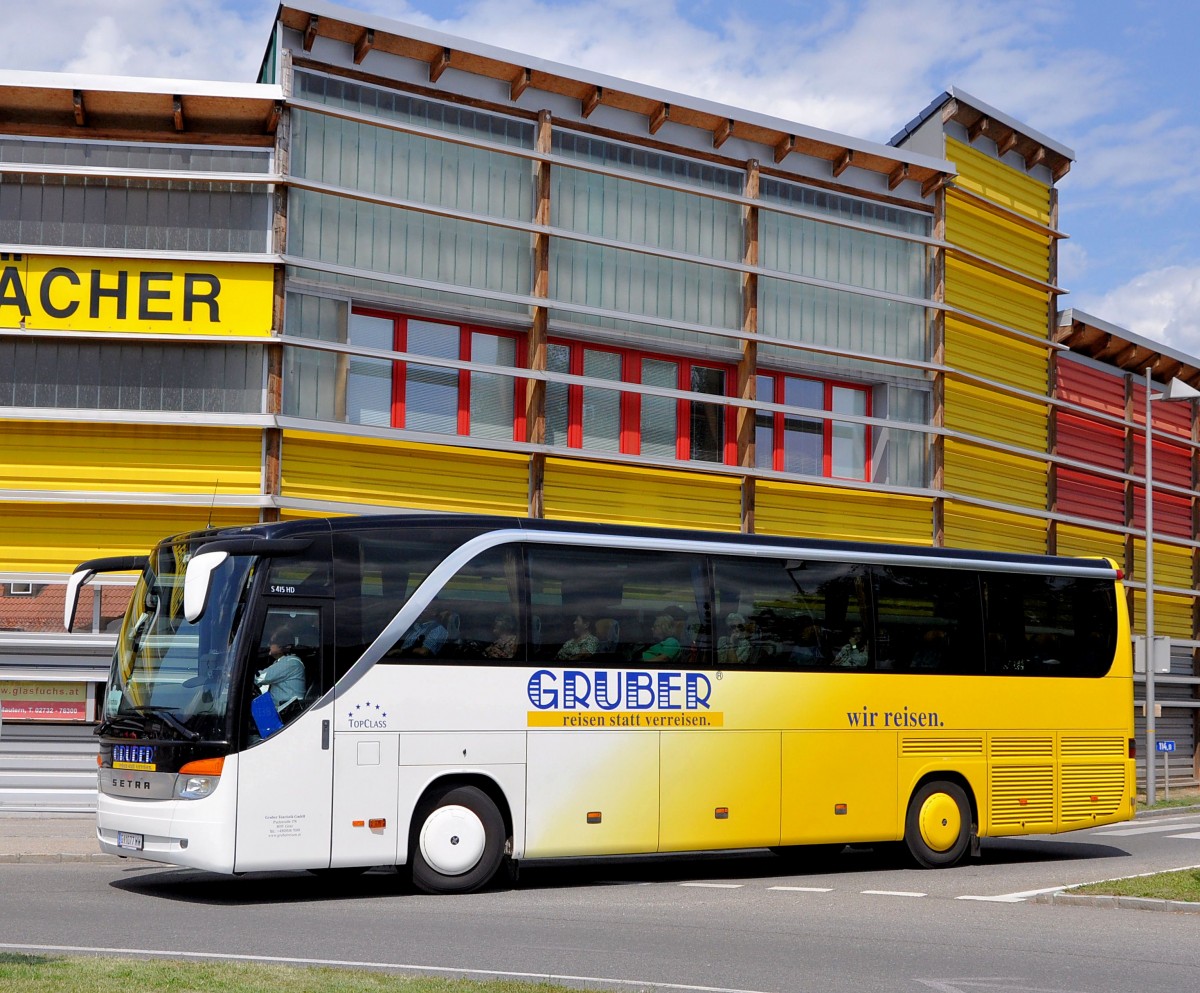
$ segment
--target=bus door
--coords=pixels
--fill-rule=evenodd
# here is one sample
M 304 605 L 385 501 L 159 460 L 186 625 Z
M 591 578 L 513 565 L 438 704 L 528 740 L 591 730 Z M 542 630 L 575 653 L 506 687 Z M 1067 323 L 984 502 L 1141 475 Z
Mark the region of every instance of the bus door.
M 239 757 L 237 827 L 234 871 L 328 867 L 330 861 L 333 768 L 332 703 L 320 701 L 331 682 L 332 637 L 331 608 L 320 601 L 268 598 L 256 628 L 258 635 L 242 686 L 242 749 Z

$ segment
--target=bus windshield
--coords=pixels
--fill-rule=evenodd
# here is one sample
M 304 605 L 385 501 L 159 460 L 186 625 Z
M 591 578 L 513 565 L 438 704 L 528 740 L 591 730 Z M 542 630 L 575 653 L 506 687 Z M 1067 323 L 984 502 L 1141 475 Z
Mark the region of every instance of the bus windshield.
M 148 732 L 155 737 L 192 741 L 222 740 L 228 737 L 226 715 L 236 655 L 235 646 L 243 619 L 255 559 L 251 556 L 230 556 L 213 574 L 207 610 L 195 624 L 184 619 L 183 580 L 190 549 L 186 543 L 164 543 L 156 548 L 135 589 L 120 632 L 104 699 L 104 730 L 124 729 Z

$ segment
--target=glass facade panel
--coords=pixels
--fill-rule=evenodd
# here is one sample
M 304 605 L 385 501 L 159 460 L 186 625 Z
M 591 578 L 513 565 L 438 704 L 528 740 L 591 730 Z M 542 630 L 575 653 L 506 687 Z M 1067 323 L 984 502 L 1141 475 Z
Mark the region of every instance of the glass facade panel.
M 690 406 L 690 458 L 697 461 L 724 462 L 725 430 L 725 409 L 723 405 L 691 401 Z M 726 374 L 722 370 L 696 366 L 691 368 L 690 385 L 691 392 L 720 396 L 724 396 Z
M 418 365 L 410 362 L 406 369 L 405 426 L 408 430 L 447 434 L 458 434 L 459 372 L 453 369 Z M 460 331 L 458 326 L 409 319 L 408 323 L 406 351 L 439 358 L 459 359 Z
M 98 170 L 128 169 L 263 174 L 270 172 L 272 153 L 266 149 L 192 147 L 134 142 L 108 142 L 0 137 L 0 163 L 59 165 L 88 168 Z
M 771 411 L 757 410 L 755 414 L 755 464 L 757 468 L 774 469 L 775 421 L 775 414 Z M 775 381 L 773 377 L 759 375 L 756 381 L 756 397 L 767 402 L 775 402 L 774 387 Z
M 595 387 L 583 387 L 582 416 L 583 447 L 588 449 L 615 452 L 620 450 L 620 393 L 616 390 L 607 390 Z M 584 349 L 583 372 L 585 376 L 612 380 L 618 383 L 621 379 L 621 355 L 612 352 Z
M 566 447 L 569 443 L 569 396 L 570 388 L 567 384 L 559 382 L 547 382 L 545 408 L 546 444 Z M 570 373 L 570 348 L 566 345 L 550 343 L 547 347 L 547 371 L 566 375 Z
M 472 372 L 469 377 L 470 387 L 470 432 L 471 436 L 504 440 L 513 440 L 515 412 L 514 405 L 515 388 L 513 379 L 499 374 Z M 471 334 L 471 362 L 500 366 L 516 366 L 516 342 L 512 338 L 476 332 Z
M 265 186 L 251 187 L 225 183 L 108 179 L 100 177 L 0 175 L 0 242 L 47 247 L 229 253 L 263 253 L 269 251 L 272 214 L 271 196 Z
M 804 475 L 819 476 L 824 475 L 824 422 L 820 419 L 785 413 L 783 417 L 783 470 Z M 813 409 L 824 409 L 824 385 L 819 381 L 788 377 L 784 379 L 784 403 L 791 406 Z
M 666 460 L 673 460 L 677 457 L 678 417 L 678 401 L 672 398 L 643 395 L 641 399 L 641 455 Z M 674 389 L 678 388 L 678 362 L 644 358 L 642 362 L 642 381 L 643 385 Z
M 152 343 L 90 342 L 49 339 L 20 339 L 0 338 L 0 407 L 177 411 L 213 413 L 260 413 L 263 405 L 263 353 L 262 346 Z
M 831 475 L 842 478 L 865 479 L 867 427 L 863 425 L 833 420 L 832 425 Z M 860 416 L 867 416 L 867 395 L 863 390 L 832 386 L 832 409 L 834 413 L 844 413 Z

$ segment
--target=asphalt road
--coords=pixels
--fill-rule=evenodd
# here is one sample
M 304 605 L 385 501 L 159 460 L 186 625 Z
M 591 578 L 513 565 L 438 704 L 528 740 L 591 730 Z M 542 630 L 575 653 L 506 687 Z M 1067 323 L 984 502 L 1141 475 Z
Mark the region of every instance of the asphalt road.
M 1192 991 L 1200 984 L 1200 915 L 1038 904 L 1029 899 L 1033 892 L 1078 882 L 1200 864 L 1200 812 L 1154 818 L 1062 837 L 987 841 L 981 858 L 949 871 L 912 870 L 897 853 L 851 849 L 815 868 L 791 866 L 764 852 L 731 857 L 562 863 L 523 869 L 518 885 L 459 898 L 416 895 L 395 872 L 376 871 L 349 880 L 280 873 L 229 878 L 143 863 L 0 865 L 0 948 L 168 953 L 173 955 L 266 957 L 303 963 L 348 963 L 466 975 L 514 974 L 612 989 L 662 988 L 765 991 L 937 991 L 941 993 L 1129 993 L 1134 990 Z

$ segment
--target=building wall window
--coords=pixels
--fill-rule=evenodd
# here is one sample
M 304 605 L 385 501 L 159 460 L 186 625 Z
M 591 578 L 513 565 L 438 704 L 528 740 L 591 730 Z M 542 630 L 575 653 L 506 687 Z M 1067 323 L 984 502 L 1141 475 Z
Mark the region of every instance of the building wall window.
M 0 407 L 202 412 L 211 413 L 261 413 L 263 404 L 263 348 L 259 345 L 81 342 L 63 339 L 19 339 L 8 337 L 0 339 Z
M 861 480 L 870 479 L 870 432 L 868 426 L 854 422 L 790 412 L 759 410 L 756 415 L 755 458 L 757 467 L 802 475 Z M 865 387 L 781 374 L 765 373 L 757 377 L 756 394 L 759 399 L 798 408 L 863 417 L 871 417 L 870 390 Z
M 284 412 L 291 415 L 434 434 L 457 435 L 512 441 L 524 431 L 518 422 L 517 379 L 502 372 L 475 371 L 367 354 L 323 353 L 290 348 L 285 353 Z M 357 310 L 349 313 L 346 342 L 364 352 L 407 352 L 442 360 L 515 368 L 518 360 L 516 336 L 460 324 Z M 324 308 L 336 315 L 337 308 Z

